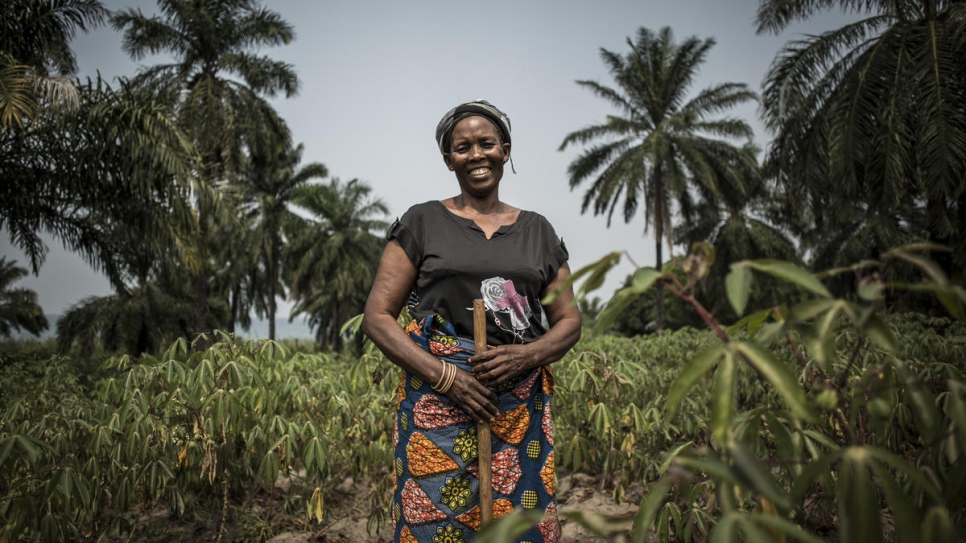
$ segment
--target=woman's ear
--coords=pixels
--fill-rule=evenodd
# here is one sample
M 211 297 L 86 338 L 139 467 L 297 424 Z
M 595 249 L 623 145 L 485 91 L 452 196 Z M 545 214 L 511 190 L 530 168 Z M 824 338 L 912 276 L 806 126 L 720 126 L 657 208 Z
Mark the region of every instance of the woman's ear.
M 502 145 L 504 153 L 504 162 L 508 161 L 509 160 L 510 152 L 511 147 L 509 143 L 503 143 Z
M 449 170 L 454 170 L 454 166 L 453 164 L 449 153 L 443 153 L 443 159 Z

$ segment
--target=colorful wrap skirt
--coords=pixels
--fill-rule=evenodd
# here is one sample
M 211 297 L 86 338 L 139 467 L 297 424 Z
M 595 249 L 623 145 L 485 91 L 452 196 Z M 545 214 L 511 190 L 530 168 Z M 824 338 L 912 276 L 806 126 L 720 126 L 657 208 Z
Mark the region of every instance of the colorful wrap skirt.
M 471 541 L 480 527 L 477 424 L 468 413 L 444 395 L 438 394 L 417 375 L 404 371 L 396 394 L 397 412 L 394 431 L 395 454 L 394 459 L 395 487 L 392 506 L 394 541 L 404 543 L 462 543 Z M 520 543 L 556 543 L 560 538 L 560 527 L 556 516 L 554 448 L 551 408 L 553 377 L 548 365 L 496 387 L 500 413 L 491 423 L 492 445 L 493 518 L 498 518 L 518 508 L 540 511 L 546 515 L 542 521 L 518 539 Z M 414 341 L 437 357 L 466 371 L 472 371 L 466 360 L 475 353 L 473 341 L 456 335 L 451 325 L 437 315 L 410 323 L 406 330 Z

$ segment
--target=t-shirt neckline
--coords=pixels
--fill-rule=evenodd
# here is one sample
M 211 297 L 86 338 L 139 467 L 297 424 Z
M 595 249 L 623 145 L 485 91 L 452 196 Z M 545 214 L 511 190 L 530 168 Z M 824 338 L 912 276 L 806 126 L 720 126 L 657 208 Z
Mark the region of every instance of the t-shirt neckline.
M 515 222 L 508 224 L 503 224 L 494 232 L 490 238 L 486 238 L 485 233 L 481 227 L 472 219 L 460 216 L 452 211 L 440 200 L 434 200 L 438 207 L 442 210 L 443 214 L 449 217 L 457 223 L 470 228 L 478 232 L 483 235 L 485 239 L 492 240 L 498 236 L 509 233 L 516 225 L 520 224 L 527 212 L 526 210 L 521 209 Z

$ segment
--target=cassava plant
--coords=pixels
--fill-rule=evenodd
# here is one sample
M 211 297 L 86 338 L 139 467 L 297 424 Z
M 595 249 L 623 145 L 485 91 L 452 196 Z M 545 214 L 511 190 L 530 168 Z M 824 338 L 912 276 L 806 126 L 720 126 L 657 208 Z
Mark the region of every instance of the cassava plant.
M 886 252 L 881 261 L 869 261 L 815 275 L 788 262 L 766 260 L 733 262 L 726 280 L 726 298 L 741 320 L 727 326 L 695 299 L 695 288 L 714 260 L 714 247 L 699 242 L 688 256 L 672 261 L 662 269 L 638 268 L 629 286 L 617 292 L 601 312 L 594 331 L 605 331 L 627 305 L 650 289 L 660 288 L 690 304 L 717 338 L 683 365 L 667 389 L 665 418 L 670 425 L 694 405 L 694 391 L 708 402 L 706 441 L 701 433 L 667 451 L 658 478 L 642 501 L 632 529 L 613 538 L 644 543 L 652 532 L 664 541 L 787 541 L 823 542 L 829 534 L 841 541 L 961 541 L 966 520 L 966 387 L 963 359 L 966 355 L 966 328 L 963 324 L 966 293 L 923 254 L 942 249 L 928 245 L 909 245 Z M 751 311 L 746 307 L 756 274 L 765 274 L 801 288 L 804 297 L 795 303 Z M 902 296 L 935 295 L 953 319 L 892 315 Z M 574 273 L 572 280 L 585 279 L 580 294 L 596 288 L 621 255 L 617 252 Z M 918 269 L 923 279 L 915 284 L 890 281 L 887 272 L 896 260 Z M 845 275 L 854 277 L 854 293 L 835 299 L 821 281 Z M 932 328 L 927 345 L 904 343 L 903 339 L 925 337 L 909 327 Z M 571 520 L 592 526 L 599 522 L 571 516 Z

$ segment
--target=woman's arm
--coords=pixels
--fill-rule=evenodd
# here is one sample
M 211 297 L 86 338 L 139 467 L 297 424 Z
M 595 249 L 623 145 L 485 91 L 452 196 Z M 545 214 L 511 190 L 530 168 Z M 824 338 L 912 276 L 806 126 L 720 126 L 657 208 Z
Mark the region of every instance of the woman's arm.
M 415 283 L 418 271 L 397 241 L 391 240 L 385 248 L 365 307 L 362 330 L 377 346 L 389 360 L 404 369 L 421 376 L 426 383 L 437 383 L 442 375 L 443 365 L 440 360 L 412 341 L 398 323 L 397 318 Z M 469 372 L 458 371 L 456 378 L 446 395 L 462 407 L 478 421 L 489 421 L 499 413 L 495 405 L 497 397 Z
M 560 359 L 576 344 L 581 334 L 581 320 L 579 311 L 573 301 L 574 296 L 572 288 L 566 288 L 551 304 L 544 306 L 550 327 L 546 333 L 534 342 L 523 345 L 503 345 L 473 356 L 468 360 L 480 381 L 489 386 L 494 386 L 538 366 L 547 365 Z M 543 296 L 563 284 L 570 275 L 569 266 L 565 263 L 560 268 L 555 279 L 540 295 Z

